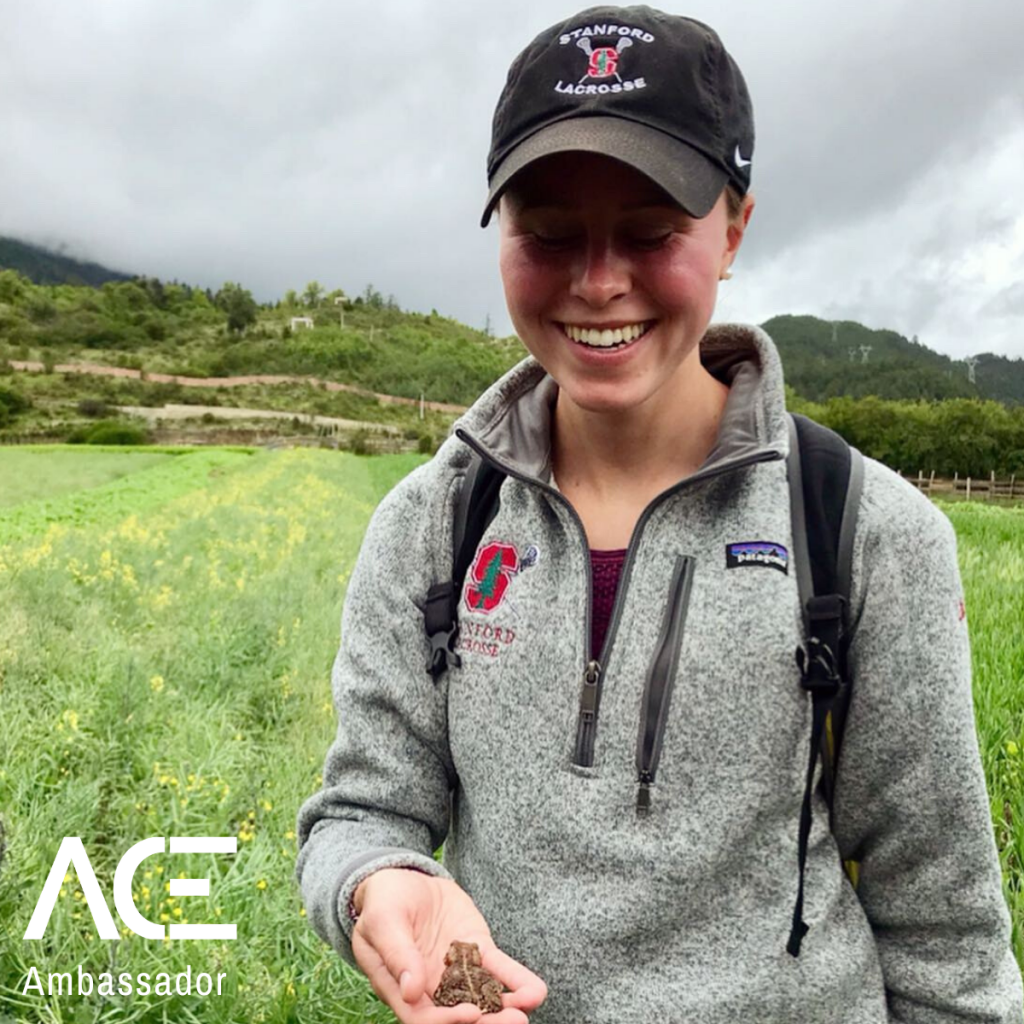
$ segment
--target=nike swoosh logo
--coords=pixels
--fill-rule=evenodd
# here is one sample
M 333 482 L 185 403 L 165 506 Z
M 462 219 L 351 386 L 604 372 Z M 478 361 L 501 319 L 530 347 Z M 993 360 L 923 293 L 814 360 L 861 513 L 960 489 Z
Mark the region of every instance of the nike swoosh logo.
M 737 168 L 741 168 L 750 165 L 751 160 L 746 160 L 742 158 L 739 145 L 737 144 L 735 152 L 735 163 Z

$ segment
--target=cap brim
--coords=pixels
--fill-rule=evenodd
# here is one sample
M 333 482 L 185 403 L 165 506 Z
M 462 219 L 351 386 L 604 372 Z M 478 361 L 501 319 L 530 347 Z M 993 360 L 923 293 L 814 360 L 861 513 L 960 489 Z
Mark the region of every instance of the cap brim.
M 662 188 L 692 216 L 699 219 L 711 211 L 727 182 L 728 174 L 696 149 L 654 128 L 618 117 L 598 116 L 578 116 L 546 126 L 527 138 L 512 150 L 497 168 L 492 179 L 480 227 L 487 227 L 495 206 L 514 176 L 536 160 L 555 153 L 574 151 L 594 152 L 620 160 L 651 179 Z

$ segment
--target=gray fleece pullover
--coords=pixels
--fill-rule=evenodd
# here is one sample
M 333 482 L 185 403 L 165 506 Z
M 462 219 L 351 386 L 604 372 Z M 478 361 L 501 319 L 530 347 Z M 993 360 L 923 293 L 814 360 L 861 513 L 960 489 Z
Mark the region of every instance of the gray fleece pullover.
M 835 835 L 816 779 L 802 914 L 809 927 L 798 958 L 785 952 L 798 884 L 798 832 L 811 729 L 811 701 L 800 685 L 795 650 L 803 641 L 786 480 L 787 428 L 781 363 L 771 339 L 757 326 L 718 324 L 701 340 L 701 362 L 730 388 L 715 446 L 698 472 L 655 497 L 634 528 L 606 641 L 588 685 L 590 570 L 586 534 L 569 502 L 551 486 L 549 417 L 558 386 L 533 358 L 526 358 L 487 390 L 461 418 L 434 458 L 400 481 L 374 511 L 348 585 L 331 685 L 339 724 L 323 769 L 323 787 L 299 810 L 297 875 L 313 929 L 352 965 L 348 903 L 355 886 L 374 869 L 403 864 L 455 879 L 474 899 L 500 948 L 545 979 L 550 994 L 530 1019 L 538 1024 L 651 1022 L 822 1024 L 1021 1022 L 1023 980 L 1015 962 L 973 712 L 969 639 L 952 525 L 929 500 L 885 466 L 867 457 L 853 556 L 851 668 L 853 687 L 835 803 Z M 423 610 L 428 587 L 450 577 L 453 505 L 471 447 L 506 470 L 499 512 L 485 533 L 459 603 L 461 666 L 430 679 Z M 770 542 L 776 556 L 743 562 L 734 544 Z M 637 815 L 642 770 L 648 770 L 649 813 Z M 841 868 L 843 857 L 861 862 L 856 891 Z M 431 855 L 444 842 L 443 865 Z

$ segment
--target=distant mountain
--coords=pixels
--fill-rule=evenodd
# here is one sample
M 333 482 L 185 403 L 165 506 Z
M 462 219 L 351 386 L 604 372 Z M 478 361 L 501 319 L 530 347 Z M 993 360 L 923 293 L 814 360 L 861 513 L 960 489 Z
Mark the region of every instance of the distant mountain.
M 134 275 L 112 270 L 96 263 L 79 261 L 48 249 L 8 237 L 0 237 L 0 269 L 14 269 L 37 284 L 53 285 L 60 284 L 83 285 L 97 287 L 108 281 L 123 281 L 132 280 Z
M 826 321 L 813 316 L 782 315 L 772 318 L 761 325 L 773 339 L 783 361 L 785 382 L 802 396 L 815 402 L 842 395 L 859 398 L 872 394 L 882 399 L 940 399 L 960 397 L 990 398 L 1011 405 L 1024 405 L 1024 359 L 1009 359 L 989 353 L 976 355 L 975 382 L 970 381 L 967 363 L 933 351 L 915 339 L 909 340 L 893 330 L 874 330 L 852 321 Z

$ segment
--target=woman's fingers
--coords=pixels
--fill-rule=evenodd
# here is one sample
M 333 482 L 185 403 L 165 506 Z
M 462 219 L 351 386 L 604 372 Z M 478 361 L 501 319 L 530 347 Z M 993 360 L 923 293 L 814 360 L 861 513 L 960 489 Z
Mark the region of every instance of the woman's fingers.
M 488 1014 L 485 1019 L 481 1019 L 481 1024 L 528 1024 L 528 1019 L 527 1015 L 524 1011 L 517 1009 L 506 1003 L 502 1011 L 495 1014 Z M 503 995 L 503 999 L 508 1000 L 509 994 L 507 993 Z
M 494 945 L 481 955 L 482 964 L 511 991 L 502 995 L 506 1007 L 514 1007 L 527 1012 L 536 1009 L 547 997 L 547 985 L 539 976 Z M 493 1024 L 505 1024 L 495 1018 Z
M 397 985 L 405 977 L 405 987 L 412 997 L 413 1002 L 417 1001 L 425 986 L 425 966 L 421 952 L 409 933 L 403 928 L 393 928 L 383 929 L 375 926 L 377 921 L 368 915 L 361 937 L 365 939 L 382 962 Z M 363 922 L 359 921 L 356 926 L 357 930 Z
M 430 995 L 424 992 L 416 1002 L 407 1002 L 402 995 L 399 985 L 381 960 L 379 966 L 366 974 L 376 995 L 389 1006 L 402 1024 L 476 1024 L 482 1016 L 482 1011 L 474 1005 L 465 1003 L 452 1007 L 439 1007 L 434 1005 Z M 488 1024 L 525 1024 L 520 1018 L 505 1018 L 495 1015 L 489 1018 Z
M 360 958 L 365 973 L 374 991 L 394 1012 L 401 1024 L 524 1024 L 528 1024 L 527 1014 L 542 1003 L 547 993 L 546 984 L 538 976 L 492 945 L 482 957 L 483 963 L 509 991 L 502 995 L 504 1008 L 497 1013 L 487 1015 L 486 1022 L 482 1021 L 482 1011 L 473 1004 L 463 1003 L 453 1007 L 438 1007 L 433 1004 L 432 993 L 421 986 L 413 987 L 410 971 L 401 972 L 398 981 L 378 950 L 374 949 Z

